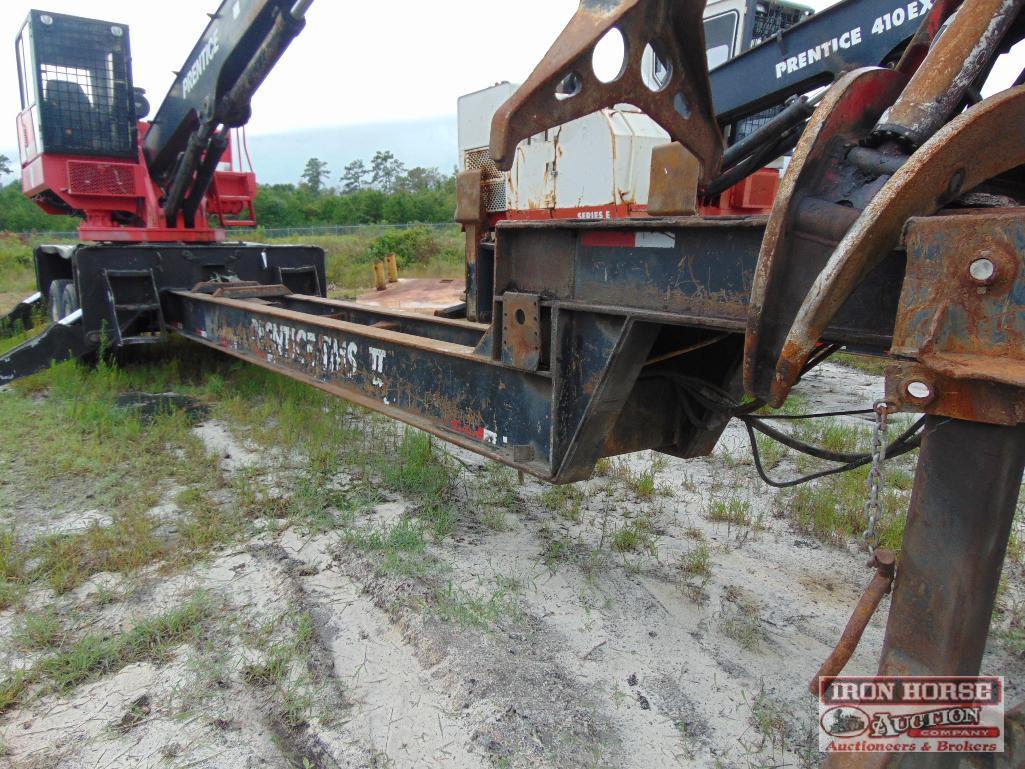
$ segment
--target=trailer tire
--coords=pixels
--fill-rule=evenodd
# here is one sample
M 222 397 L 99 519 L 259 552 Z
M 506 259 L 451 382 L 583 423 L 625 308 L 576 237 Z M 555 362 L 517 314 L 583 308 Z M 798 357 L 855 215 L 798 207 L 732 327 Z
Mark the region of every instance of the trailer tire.
M 48 306 L 49 316 L 52 322 L 57 323 L 69 314 L 66 310 L 65 303 L 65 289 L 69 286 L 73 287 L 73 281 L 66 279 L 58 279 L 52 281 L 49 288 L 48 297 Z
M 62 293 L 63 312 L 65 318 L 80 309 L 80 306 L 77 294 L 77 289 L 73 281 L 68 281 L 64 287 Z

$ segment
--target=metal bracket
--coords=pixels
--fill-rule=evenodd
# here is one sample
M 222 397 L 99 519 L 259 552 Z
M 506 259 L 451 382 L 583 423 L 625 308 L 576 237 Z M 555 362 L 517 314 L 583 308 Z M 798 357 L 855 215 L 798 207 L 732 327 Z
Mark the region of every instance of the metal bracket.
M 508 365 L 528 371 L 536 371 L 540 368 L 542 348 L 540 295 L 507 292 L 503 296 L 502 361 Z
M 642 110 L 696 157 L 701 166 L 701 185 L 707 185 L 720 169 L 724 143 L 713 106 L 704 44 L 703 21 L 704 1 L 698 0 L 581 0 L 580 8 L 546 56 L 525 83 L 496 114 L 492 126 L 491 155 L 503 170 L 511 169 L 517 144 L 529 137 L 619 103 L 631 103 Z M 594 69 L 595 46 L 615 28 L 622 34 L 625 49 L 622 70 L 610 83 L 601 82 Z M 652 61 L 656 62 L 661 75 L 654 75 Z
M 1007 426 L 1025 422 L 1025 322 L 1018 297 L 1025 296 L 1025 217 L 1018 211 L 996 211 L 911 219 L 905 233 L 908 261 L 892 347 L 894 356 L 914 362 L 895 366 L 887 373 L 887 397 L 906 410 Z

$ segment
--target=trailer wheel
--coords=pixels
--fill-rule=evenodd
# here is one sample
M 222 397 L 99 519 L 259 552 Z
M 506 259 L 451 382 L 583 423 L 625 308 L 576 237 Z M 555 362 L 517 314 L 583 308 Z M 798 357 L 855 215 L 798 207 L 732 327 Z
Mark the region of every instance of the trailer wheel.
M 65 318 L 80 309 L 80 306 L 77 294 L 77 289 L 73 281 L 67 281 L 67 285 L 64 286 L 62 293 L 62 307 Z
M 55 323 L 57 323 L 69 314 L 66 310 L 65 303 L 65 289 L 69 286 L 74 290 L 73 281 L 66 279 L 58 279 L 52 281 L 49 288 L 48 299 L 48 307 L 50 319 Z

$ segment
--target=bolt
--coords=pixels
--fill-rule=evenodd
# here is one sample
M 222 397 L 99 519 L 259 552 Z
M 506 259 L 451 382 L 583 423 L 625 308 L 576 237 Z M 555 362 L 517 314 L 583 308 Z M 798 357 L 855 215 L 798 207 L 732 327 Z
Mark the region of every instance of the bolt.
M 933 391 L 929 384 L 919 380 L 914 380 L 905 385 L 905 391 L 909 397 L 917 401 L 928 401 L 933 399 Z
M 996 276 L 997 270 L 995 263 L 987 256 L 983 256 L 973 261 L 968 269 L 972 280 L 981 285 L 988 285 L 992 283 Z
M 966 173 L 964 169 L 962 169 L 955 172 L 949 180 L 948 182 L 947 193 L 949 198 L 953 199 L 960 195 L 961 191 L 966 179 Z

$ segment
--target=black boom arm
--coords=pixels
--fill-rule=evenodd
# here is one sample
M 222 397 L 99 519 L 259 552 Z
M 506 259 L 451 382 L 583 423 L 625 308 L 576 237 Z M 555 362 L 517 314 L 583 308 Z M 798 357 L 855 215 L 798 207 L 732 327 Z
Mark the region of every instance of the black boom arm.
M 170 225 L 181 215 L 187 226 L 193 226 L 196 213 L 228 144 L 227 129 L 246 125 L 251 115 L 251 99 L 292 41 L 305 27 L 305 15 L 313 0 L 223 0 L 180 72 L 152 122 L 143 145 L 151 177 L 165 190 L 164 209 Z

